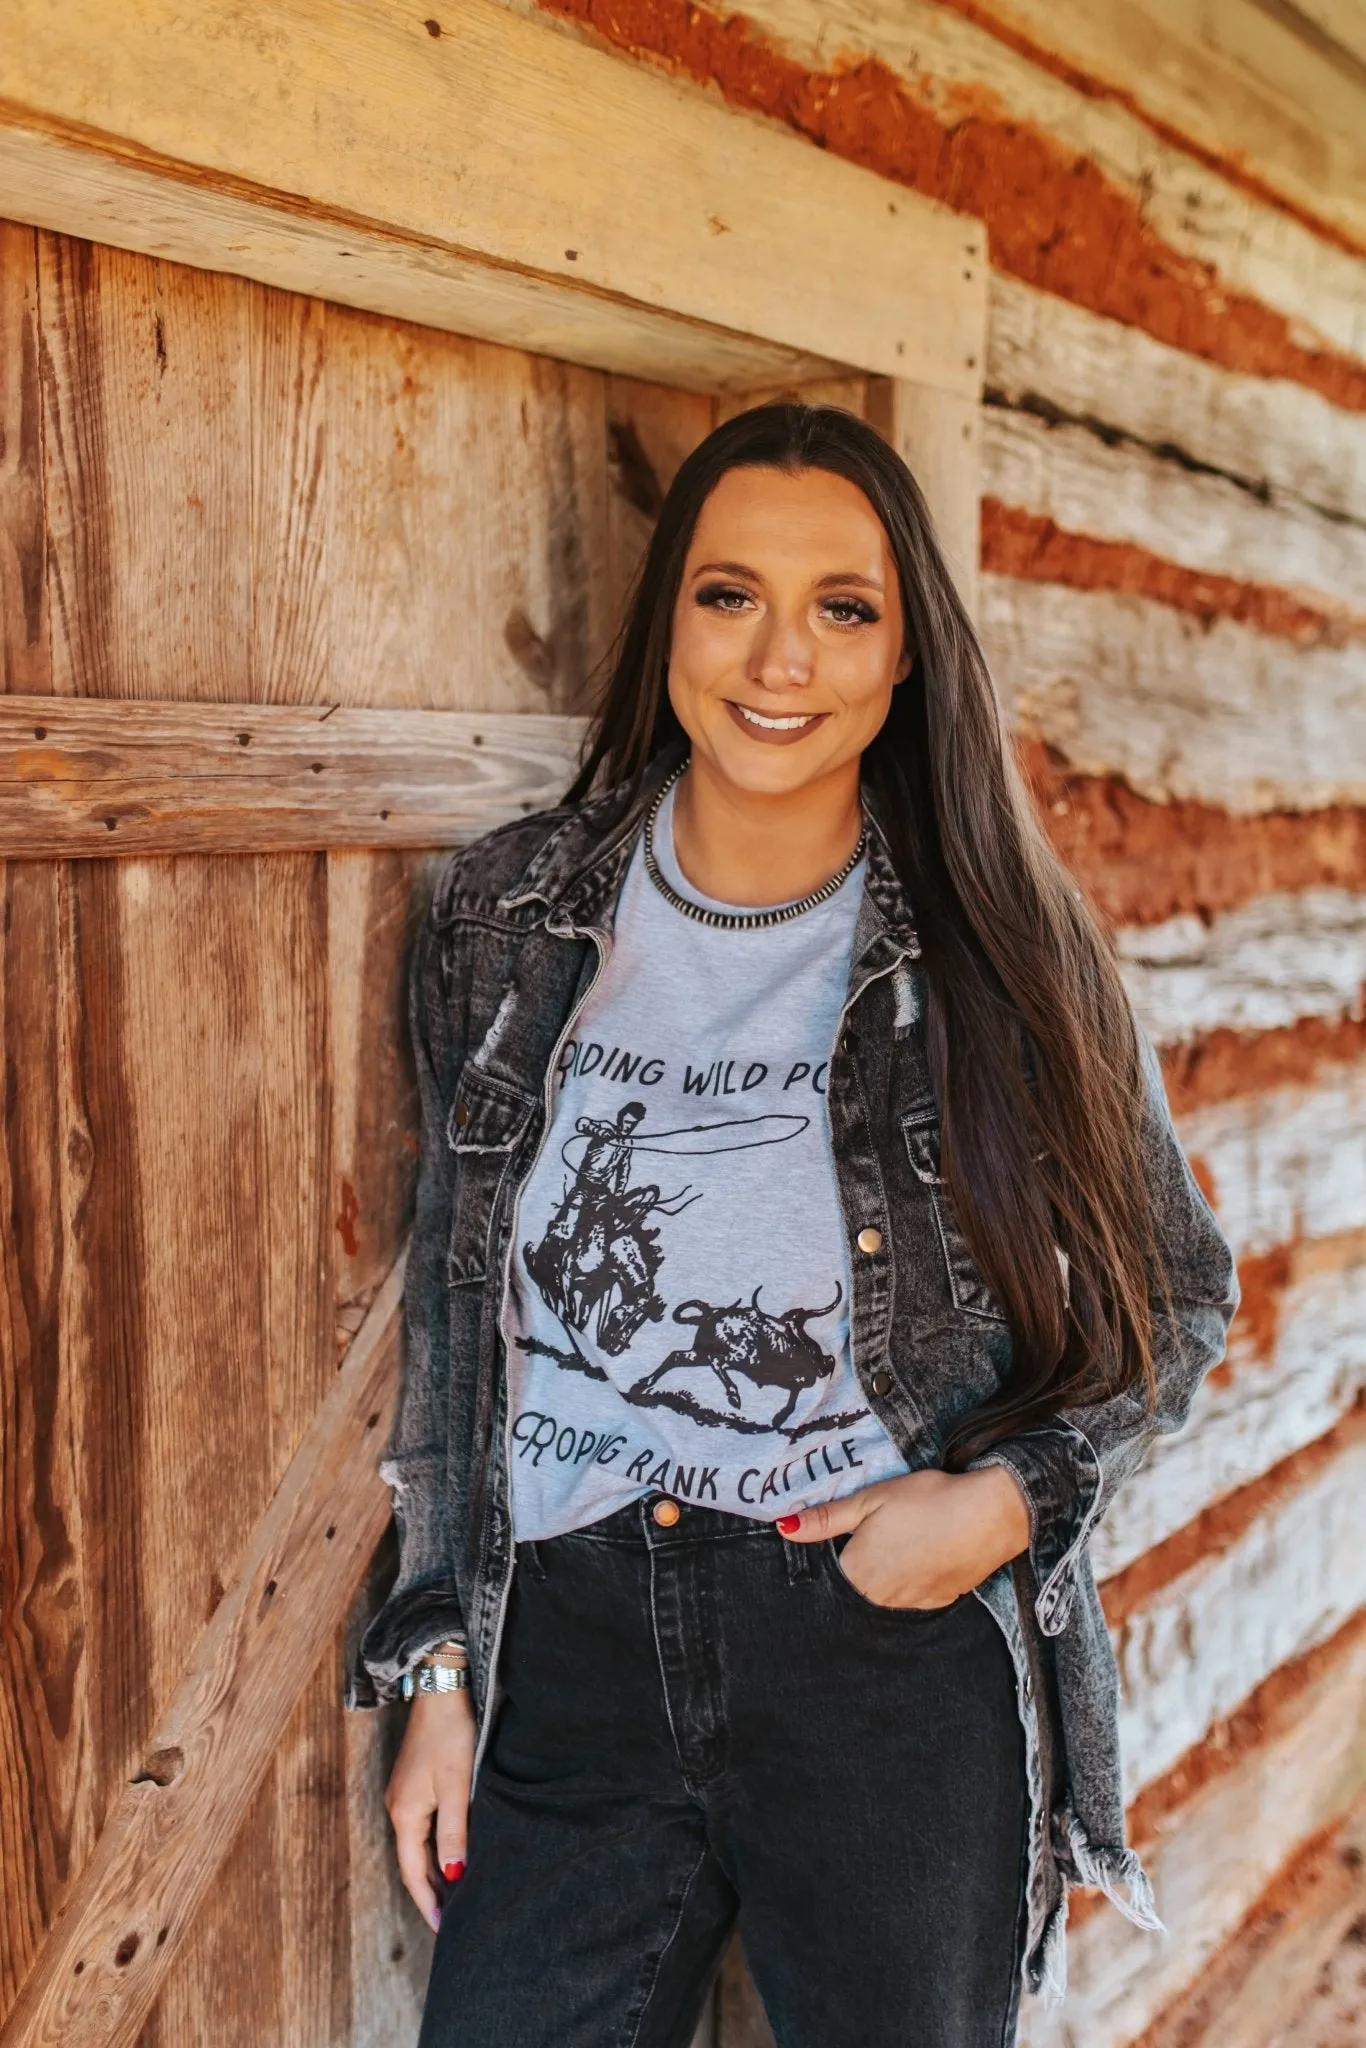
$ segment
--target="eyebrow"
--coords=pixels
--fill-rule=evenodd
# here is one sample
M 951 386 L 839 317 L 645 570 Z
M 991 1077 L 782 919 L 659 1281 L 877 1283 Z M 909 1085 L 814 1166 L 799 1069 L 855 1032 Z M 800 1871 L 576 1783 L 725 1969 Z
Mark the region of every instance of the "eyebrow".
M 851 570 L 831 573 L 819 579 L 817 587 L 823 589 L 837 585 L 856 584 L 876 592 L 881 592 L 883 588 L 881 582 Z M 741 576 L 757 581 L 762 580 L 758 572 L 752 566 L 733 561 L 715 561 L 699 565 L 693 572 L 694 578 L 709 573 L 723 573 Z

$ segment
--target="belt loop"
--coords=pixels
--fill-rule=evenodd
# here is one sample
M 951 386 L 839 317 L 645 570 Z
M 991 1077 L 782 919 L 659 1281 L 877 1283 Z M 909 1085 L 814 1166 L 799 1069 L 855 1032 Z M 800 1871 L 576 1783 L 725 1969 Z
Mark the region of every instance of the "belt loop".
M 789 1582 L 796 1584 L 810 1582 L 814 1576 L 814 1565 L 810 1546 L 792 1542 L 775 1532 L 785 1554 Z

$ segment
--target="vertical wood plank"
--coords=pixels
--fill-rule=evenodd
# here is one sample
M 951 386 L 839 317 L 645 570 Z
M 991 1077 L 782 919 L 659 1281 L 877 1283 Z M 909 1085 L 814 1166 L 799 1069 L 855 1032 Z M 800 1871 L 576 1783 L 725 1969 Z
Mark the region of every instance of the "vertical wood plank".
M 868 417 L 905 459 L 925 494 L 945 556 L 971 616 L 978 616 L 981 476 L 981 412 L 977 400 L 948 396 L 903 379 L 869 378 Z
M 262 1068 L 256 1100 L 257 1143 L 253 1182 L 260 1209 L 261 1314 L 270 1402 L 270 1493 L 274 1490 L 331 1384 L 335 1366 L 332 1341 L 333 1256 L 328 939 L 326 855 L 254 861 Z M 273 1882 L 278 1891 L 281 1992 L 280 2029 L 293 2048 L 329 2048 L 346 2037 L 349 2018 L 345 1764 L 339 1656 L 334 1648 L 316 1672 L 277 1750 L 273 1768 Z
M 334 308 L 329 311 L 327 366 L 331 690 L 342 702 L 461 709 L 572 709 L 608 635 L 608 599 L 605 572 L 606 488 L 603 457 L 603 380 L 600 375 Z
M 35 230 L 0 220 L 0 688 L 14 693 L 40 693 L 52 688 L 48 631 L 42 452 L 42 405 L 39 363 L 38 244 Z
M 613 631 L 617 627 L 664 497 L 685 457 L 708 435 L 713 423 L 713 401 L 707 396 L 616 376 L 607 379 L 606 402 L 610 496 L 608 547 Z
M 71 694 L 141 697 L 228 698 L 249 694 L 250 606 L 249 324 L 254 285 L 44 233 L 39 242 L 43 321 L 46 484 L 55 687 Z
M 0 1928 L 0 2022 L 13 2003 L 43 1934 L 93 1844 L 97 1816 L 92 1803 L 92 1733 L 89 1718 L 91 1606 L 87 1578 L 76 1385 L 63 1340 L 63 1299 L 68 1290 L 67 1234 L 68 1183 L 80 1177 L 89 1141 L 69 1101 L 71 982 L 63 928 L 68 871 L 53 864 L 15 863 L 0 870 L 4 914 L 0 920 L 0 1127 L 0 1551 L 5 1655 L 0 1660 Z
M 250 571 L 252 622 L 252 695 L 257 701 L 287 703 L 328 702 L 333 651 L 329 635 L 327 536 L 328 438 L 326 368 L 329 309 L 323 302 L 257 287 L 251 302 L 251 365 Z
M 247 1533 L 269 1495 L 272 1472 L 272 1400 L 263 1310 L 269 1245 L 262 1218 L 260 1102 L 263 1062 L 278 1055 L 262 1033 L 256 860 L 183 859 L 171 862 L 126 862 L 104 868 L 105 922 L 122 968 L 121 1003 L 88 1025 L 116 1044 L 128 1079 L 128 1113 L 120 1135 L 143 1214 L 133 1281 L 147 1318 L 133 1366 L 140 1393 L 138 1490 L 127 1505 L 136 1540 L 147 1699 L 140 1738 L 170 1699 L 199 1634 L 230 1579 Z M 144 2033 L 150 2048 L 169 2048 L 195 2037 L 209 2011 L 225 2048 L 269 2038 L 279 2017 L 281 1958 L 271 1796 L 264 1787 Z

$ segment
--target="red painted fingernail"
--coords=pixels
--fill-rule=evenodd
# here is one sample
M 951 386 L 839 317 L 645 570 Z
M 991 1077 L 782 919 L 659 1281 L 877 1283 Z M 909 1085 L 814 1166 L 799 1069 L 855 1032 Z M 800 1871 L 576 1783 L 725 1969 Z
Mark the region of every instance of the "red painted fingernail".
M 463 1859 L 446 1863 L 443 1867 L 443 1876 L 448 1883 L 455 1883 L 464 1875 L 465 1865 Z
M 789 1535 L 794 1533 L 800 1528 L 800 1515 L 788 1515 L 776 1519 L 776 1527 L 782 1534 Z

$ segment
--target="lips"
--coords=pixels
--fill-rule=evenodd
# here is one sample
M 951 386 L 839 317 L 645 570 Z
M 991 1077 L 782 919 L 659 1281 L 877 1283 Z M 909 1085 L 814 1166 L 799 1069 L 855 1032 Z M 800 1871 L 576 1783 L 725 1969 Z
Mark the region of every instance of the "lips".
M 830 714 L 823 712 L 776 715 L 761 712 L 732 700 L 726 700 L 726 707 L 735 726 L 753 741 L 770 746 L 793 745 L 823 725 Z

